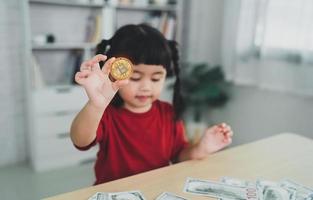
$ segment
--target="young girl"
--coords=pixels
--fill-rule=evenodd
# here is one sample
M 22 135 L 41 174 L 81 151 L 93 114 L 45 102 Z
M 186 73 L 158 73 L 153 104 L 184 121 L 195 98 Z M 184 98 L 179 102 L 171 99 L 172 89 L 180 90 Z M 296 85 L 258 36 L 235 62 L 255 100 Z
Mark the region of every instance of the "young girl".
M 179 77 L 178 54 L 176 42 L 166 40 L 159 31 L 147 25 L 142 24 L 138 25 L 127 25 L 119 29 L 110 40 L 103 40 L 97 47 L 97 55 L 91 59 L 82 63 L 80 71 L 76 73 L 75 80 L 86 90 L 89 100 L 73 121 L 71 129 L 71 138 L 74 144 L 78 149 L 85 150 L 99 142 L 99 150 L 95 166 L 96 184 L 102 183 L 154 169 L 166 166 L 173 163 L 190 159 L 202 159 L 215 152 L 225 147 L 231 143 L 232 131 L 230 127 L 224 123 L 212 127 L 206 130 L 201 140 L 196 145 L 189 145 L 186 139 L 182 122 L 180 119 L 182 111 L 179 87 Z M 115 58 L 123 56 L 129 59 L 133 64 L 133 73 L 129 80 L 118 80 L 113 82 L 109 79 L 110 67 Z M 173 107 L 169 104 L 158 100 L 164 85 L 165 77 L 176 75 L 173 99 Z

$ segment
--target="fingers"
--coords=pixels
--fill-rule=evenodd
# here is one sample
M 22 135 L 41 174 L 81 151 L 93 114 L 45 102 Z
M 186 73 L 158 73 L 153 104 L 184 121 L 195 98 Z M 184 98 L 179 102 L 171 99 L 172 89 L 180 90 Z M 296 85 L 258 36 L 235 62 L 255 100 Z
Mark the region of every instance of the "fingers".
M 223 137 L 223 139 L 222 139 L 225 144 L 230 144 L 232 141 L 233 132 L 230 126 L 225 123 L 220 123 L 222 124 L 216 125 L 216 130 L 217 128 L 216 134 L 221 134 Z
M 100 67 L 99 62 L 104 61 L 107 59 L 107 56 L 100 54 L 97 55 L 92 58 L 92 59 L 85 61 L 81 64 L 80 71 L 84 71 L 87 70 L 91 71 L 100 70 Z
M 232 142 L 232 138 L 231 137 L 227 137 L 223 139 L 223 142 L 227 144 L 233 143 Z
M 232 136 L 233 134 L 231 127 L 225 123 L 220 123 L 222 124 L 217 125 L 219 130 L 220 131 L 226 135 L 228 135 Z
M 217 132 L 218 134 L 222 134 L 223 136 L 223 140 L 222 140 L 225 144 L 229 145 L 228 144 L 232 143 L 232 140 L 233 132 L 230 126 L 225 123 L 221 123 L 221 124 L 216 125 L 218 131 Z
M 102 69 L 102 72 L 106 74 L 109 74 L 110 72 L 110 70 L 111 66 L 115 59 L 115 57 L 111 57 L 113 58 L 108 59 L 105 63 Z
M 79 72 L 78 71 L 75 75 L 75 81 L 80 85 L 84 85 L 85 81 L 85 80 L 89 75 L 91 72 L 86 70 L 83 71 Z
M 102 54 L 98 54 L 92 58 L 92 60 L 94 63 L 98 63 L 102 61 L 105 61 L 107 58 L 108 57 Z
M 104 62 L 107 58 L 107 56 L 101 54 L 97 54 L 99 55 L 94 56 L 91 61 L 92 61 L 92 66 L 91 70 L 94 71 L 99 71 L 101 70 L 100 68 L 100 64 L 98 64 L 102 61 Z
M 92 62 L 89 60 L 88 61 L 84 61 L 81 65 L 80 67 L 80 71 L 91 71 Z

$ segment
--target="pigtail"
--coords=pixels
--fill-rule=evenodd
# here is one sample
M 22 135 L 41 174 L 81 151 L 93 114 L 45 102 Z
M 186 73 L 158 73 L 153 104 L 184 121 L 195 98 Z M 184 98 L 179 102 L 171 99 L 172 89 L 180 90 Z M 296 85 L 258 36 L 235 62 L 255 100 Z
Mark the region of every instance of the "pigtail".
M 176 76 L 176 80 L 174 84 L 173 97 L 173 103 L 175 114 L 175 120 L 179 120 L 181 117 L 183 113 L 183 99 L 181 94 L 180 83 L 180 70 L 178 60 L 179 62 L 179 54 L 177 46 L 178 45 L 176 41 L 172 40 L 173 41 L 168 41 L 169 46 L 171 50 L 172 60 L 172 70 L 170 71 L 173 71 L 175 76 Z
M 97 54 L 101 54 L 105 55 L 110 45 L 111 41 L 112 40 L 107 40 L 103 39 L 102 41 L 101 39 L 101 42 L 97 44 L 96 49 L 96 56 Z M 102 60 L 99 64 L 101 68 L 103 68 L 101 67 L 105 64 L 104 63 Z

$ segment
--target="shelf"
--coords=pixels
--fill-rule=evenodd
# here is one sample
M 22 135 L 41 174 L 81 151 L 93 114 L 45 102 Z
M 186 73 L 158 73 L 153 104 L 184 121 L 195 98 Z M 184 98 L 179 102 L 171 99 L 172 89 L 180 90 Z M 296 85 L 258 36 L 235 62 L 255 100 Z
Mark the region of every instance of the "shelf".
M 96 8 L 101 8 L 105 5 L 102 3 L 89 3 L 77 2 L 77 0 L 64 0 L 60 1 L 46 0 L 29 0 L 30 3 L 37 4 L 46 4 L 60 6 L 72 6 L 79 7 Z
M 55 91 L 60 92 L 60 93 L 69 91 L 75 89 L 73 90 L 83 89 L 83 87 L 77 84 L 56 84 L 52 85 L 46 85 L 42 87 L 34 89 L 35 94 L 36 93 L 44 91 Z
M 119 5 L 115 6 L 111 6 L 114 7 L 117 9 L 124 10 L 144 11 L 158 11 L 175 12 L 176 10 L 176 6 L 174 5 L 164 5 L 166 6 L 152 5 L 143 6 L 137 5 Z
M 96 47 L 96 44 L 92 43 L 52 43 L 50 44 L 39 45 L 35 44 L 32 47 L 33 50 L 63 50 L 80 49 L 92 49 Z
M 70 6 L 83 7 L 87 7 L 102 8 L 105 6 L 107 6 L 122 10 L 126 10 L 143 11 L 161 11 L 174 12 L 176 9 L 176 5 L 163 5 L 165 6 L 159 5 L 130 5 L 111 5 L 107 3 L 88 3 L 78 2 L 75 0 L 65 0 L 59 1 L 61 0 L 56 1 L 50 0 L 29 0 L 30 3 L 35 4 L 44 4 L 60 6 Z
M 70 84 L 61 84 L 47 85 L 37 88 L 33 88 L 33 92 L 36 94 L 37 93 L 41 93 L 47 91 L 55 91 L 61 93 L 65 93 L 72 90 L 79 90 L 79 89 L 83 90 L 83 87 L 77 84 L 72 84 L 68 83 Z

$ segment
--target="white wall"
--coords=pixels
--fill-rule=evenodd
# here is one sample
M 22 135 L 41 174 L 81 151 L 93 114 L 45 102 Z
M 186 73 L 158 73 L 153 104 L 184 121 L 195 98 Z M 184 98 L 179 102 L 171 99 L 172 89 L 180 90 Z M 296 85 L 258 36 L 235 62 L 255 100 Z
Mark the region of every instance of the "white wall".
M 1 1 L 0 5 L 0 80 L 0 140 L 1 153 L 0 154 L 0 166 L 3 165 L 13 163 L 24 160 L 26 156 L 25 134 L 24 113 L 25 106 L 24 105 L 25 100 L 23 82 L 24 84 L 23 68 L 26 64 L 22 61 L 26 58 L 23 51 L 25 42 L 24 35 L 23 9 L 22 11 L 23 4 L 22 1 L 16 0 L 12 0 L 10 1 Z
M 224 0 L 198 0 L 196 1 L 190 1 L 190 15 L 188 31 L 188 47 L 187 60 L 194 62 L 207 62 L 212 65 L 221 64 L 221 53 L 220 55 L 221 48 L 222 28 L 223 16 L 223 12 Z
M 313 139 L 313 125 L 312 121 L 313 111 L 313 97 L 306 97 L 272 91 L 258 89 L 254 87 L 246 86 L 235 86 L 231 88 L 231 99 L 227 105 L 220 109 L 216 109 L 211 112 L 208 117 L 215 122 L 221 122 L 225 121 L 231 125 L 235 133 L 234 138 L 233 145 L 236 145 L 249 142 L 283 132 L 294 132 Z

